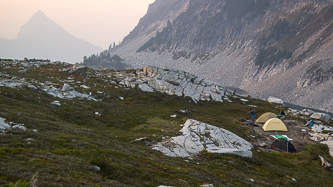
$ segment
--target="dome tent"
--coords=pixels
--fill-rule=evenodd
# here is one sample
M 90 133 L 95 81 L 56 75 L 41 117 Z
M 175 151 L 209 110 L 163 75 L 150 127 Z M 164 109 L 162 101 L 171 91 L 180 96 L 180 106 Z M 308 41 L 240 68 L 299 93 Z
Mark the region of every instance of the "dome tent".
M 288 152 L 290 153 L 297 152 L 297 151 L 294 145 L 289 141 L 285 139 L 278 139 L 274 141 L 271 146 L 272 149 L 283 152 Z
M 268 120 L 272 118 L 276 118 L 276 114 L 275 114 L 271 112 L 269 112 L 262 114 L 256 121 L 256 123 L 264 123 Z
M 265 122 L 264 126 L 262 127 L 264 131 L 288 131 L 286 126 L 285 125 L 280 119 L 276 118 L 273 118 L 269 119 L 269 120 Z

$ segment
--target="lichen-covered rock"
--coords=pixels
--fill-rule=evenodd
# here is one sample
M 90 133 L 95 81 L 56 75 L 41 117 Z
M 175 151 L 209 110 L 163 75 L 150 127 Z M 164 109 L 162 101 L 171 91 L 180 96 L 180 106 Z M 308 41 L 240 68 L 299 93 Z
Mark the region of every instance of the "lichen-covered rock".
M 182 134 L 181 136 L 173 137 L 157 144 L 152 146 L 152 149 L 159 151 L 168 156 L 175 157 L 187 157 L 198 154 L 203 150 L 206 150 L 211 153 L 227 153 L 234 154 L 245 157 L 252 157 L 252 153 L 251 150 L 253 146 L 248 142 L 235 134 L 227 130 L 198 121 L 192 119 L 188 119 L 180 131 Z

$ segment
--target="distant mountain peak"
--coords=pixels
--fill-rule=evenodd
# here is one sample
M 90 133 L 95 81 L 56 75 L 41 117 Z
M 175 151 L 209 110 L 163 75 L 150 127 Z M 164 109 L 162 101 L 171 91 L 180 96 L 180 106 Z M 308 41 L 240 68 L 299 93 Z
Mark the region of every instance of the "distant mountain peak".
M 44 11 L 39 10 L 31 17 L 37 16 L 41 17 L 42 16 L 46 17 L 46 15 L 42 12 Z
M 41 18 L 42 17 L 47 18 L 47 17 L 43 11 L 39 10 L 30 18 L 32 18 L 36 17 Z
M 39 10 L 30 18 L 26 24 L 22 26 L 17 38 L 39 38 L 44 37 L 42 36 L 48 37 L 57 33 L 58 32 L 65 32 L 61 26 L 60 26 L 55 22 L 51 20 L 40 10 Z
M 38 11 L 28 20 L 27 24 L 39 23 L 49 21 L 53 21 L 51 20 L 40 10 Z
M 93 45 L 86 41 L 80 39 L 65 30 L 59 25 L 54 21 L 50 19 L 40 10 L 33 14 L 32 16 L 25 25 L 22 26 L 18 35 L 17 34 L 17 38 L 9 41 L 4 40 L 0 38 L 0 56 L 7 56 L 10 58 L 16 58 L 21 59 L 25 57 L 34 58 L 41 58 L 71 62 L 78 62 L 82 60 L 83 56 L 98 52 L 103 50 L 102 48 Z

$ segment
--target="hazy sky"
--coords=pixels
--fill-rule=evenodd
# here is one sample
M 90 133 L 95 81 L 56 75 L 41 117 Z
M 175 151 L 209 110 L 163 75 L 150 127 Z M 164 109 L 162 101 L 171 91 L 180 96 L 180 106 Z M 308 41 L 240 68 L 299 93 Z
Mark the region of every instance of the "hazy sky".
M 0 38 L 15 39 L 22 25 L 26 24 L 30 17 L 39 10 L 40 10 L 50 19 L 54 21 L 67 31 L 79 38 L 87 41 L 104 49 L 108 48 L 109 44 L 114 42 L 118 43 L 120 41 L 132 31 L 139 21 L 147 12 L 149 4 L 153 3 L 156 0 L 0 0 L 0 5 L 1 9 L 0 14 Z

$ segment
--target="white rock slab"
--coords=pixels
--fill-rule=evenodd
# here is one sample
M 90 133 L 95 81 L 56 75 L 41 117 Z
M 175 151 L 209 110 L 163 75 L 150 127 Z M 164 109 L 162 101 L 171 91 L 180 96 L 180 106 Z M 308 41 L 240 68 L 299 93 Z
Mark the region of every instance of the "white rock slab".
M 320 133 L 323 131 L 333 131 L 333 127 L 322 125 L 324 124 L 316 124 L 312 126 L 311 129 L 313 132 Z
M 13 126 L 12 125 L 12 129 L 20 129 L 25 131 L 27 128 L 22 124 L 18 124 Z
M 212 184 L 204 184 L 199 187 L 214 187 L 214 185 Z
M 331 116 L 327 114 L 323 113 L 315 113 L 311 115 L 310 118 L 315 119 L 322 120 L 326 122 L 329 122 L 331 118 Z
M 85 89 L 89 89 L 91 88 L 85 85 L 84 85 L 79 86 Z
M 330 141 L 324 141 L 320 143 L 325 144 L 328 146 L 330 155 L 333 157 L 333 141 L 332 140 Z
M 56 101 L 51 102 L 51 104 L 59 106 L 61 106 L 60 102 L 58 100 L 54 100 Z
M 225 94 L 229 95 L 233 92 L 222 86 L 217 84 L 198 77 L 189 73 L 177 70 L 168 69 L 164 69 L 152 66 L 147 66 L 141 71 L 136 72 L 140 77 L 148 82 L 140 82 L 139 88 L 144 91 L 154 91 L 154 90 L 172 95 L 185 96 L 189 96 L 195 101 L 204 100 L 208 101 L 211 100 L 223 102 L 222 98 Z
M 64 92 L 73 90 L 73 88 L 69 85 L 65 83 L 64 84 L 62 88 L 63 93 Z
M 149 86 L 146 84 L 141 83 L 143 84 L 139 84 L 139 87 L 142 91 L 147 92 L 153 92 L 154 91 L 152 87 Z
M 222 154 L 220 153 L 234 154 L 245 157 L 252 157 L 251 149 L 254 147 L 250 143 L 231 132 L 227 130 L 210 125 L 196 120 L 188 119 L 180 131 L 182 134 L 181 136 L 173 137 L 157 144 L 152 146 L 152 149 L 159 151 L 168 156 L 175 157 L 187 157 L 198 154 L 203 150 L 206 150 L 211 153 L 215 153 Z
M 10 125 L 5 122 L 5 120 L 7 119 L 0 117 L 0 131 L 3 132 L 8 129 L 10 128 Z
M 271 96 L 267 99 L 267 102 L 278 104 L 279 104 L 283 105 L 283 101 L 281 99 Z
M 12 129 L 16 130 L 18 129 L 26 131 L 24 130 L 28 129 L 23 125 L 25 124 L 15 124 L 12 122 L 6 123 L 5 121 L 7 120 L 4 118 L 0 117 L 0 133 L 5 133 L 7 130 Z

